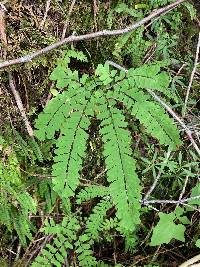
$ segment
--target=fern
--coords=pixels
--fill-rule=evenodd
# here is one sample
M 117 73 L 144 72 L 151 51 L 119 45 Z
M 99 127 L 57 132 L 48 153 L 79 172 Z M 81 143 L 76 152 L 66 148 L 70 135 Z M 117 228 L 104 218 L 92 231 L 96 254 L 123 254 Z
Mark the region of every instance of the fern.
M 85 232 L 89 235 L 90 235 L 93 240 L 98 240 L 99 236 L 99 231 L 101 230 L 102 226 L 103 223 L 106 216 L 106 212 L 113 206 L 112 202 L 108 200 L 101 200 L 94 208 L 91 214 L 86 223 L 86 228 Z
M 53 189 L 62 200 L 63 204 L 67 207 L 66 211 L 68 216 L 70 209 L 70 198 L 75 196 L 77 204 L 100 197 L 100 202 L 94 207 L 92 213 L 84 223 L 86 229 L 81 229 L 80 237 L 76 240 L 72 238 L 67 242 L 72 245 L 64 250 L 66 254 L 68 249 L 75 249 L 80 266 L 96 266 L 98 262 L 93 255 L 92 245 L 99 240 L 101 231 L 107 227 L 108 233 L 112 225 L 118 233 L 124 237 L 126 250 L 134 250 L 136 243 L 136 233 L 140 220 L 140 208 L 141 192 L 140 181 L 136 173 L 136 162 L 132 155 L 131 145 L 133 140 L 128 130 L 128 122 L 125 116 L 127 112 L 136 118 L 145 126 L 147 133 L 155 138 L 162 144 L 174 149 L 181 144 L 179 137 L 179 132 L 173 121 L 159 105 L 155 103 L 145 89 L 155 90 L 169 98 L 174 99 L 174 95 L 168 90 L 170 79 L 167 73 L 161 72 L 161 68 L 166 62 L 143 66 L 136 69 L 130 69 L 127 74 L 121 72 L 118 76 L 116 70 L 110 70 L 109 65 L 98 65 L 93 78 L 86 75 L 80 76 L 75 73 L 71 76 L 71 82 L 67 81 L 69 57 L 67 56 L 58 63 L 59 68 L 54 71 L 51 78 L 57 81 L 57 87 L 67 89 L 53 98 L 36 121 L 36 135 L 41 141 L 47 139 L 55 140 L 56 148 L 54 152 L 54 163 L 52 169 L 52 178 Z M 83 189 L 76 195 L 77 187 L 78 189 L 83 160 L 86 156 L 90 123 L 95 117 L 99 122 L 99 131 L 102 141 L 102 148 L 105 161 L 107 186 L 95 185 Z M 40 257 L 40 261 L 49 262 L 51 258 L 55 256 L 52 250 Z M 114 207 L 116 211 L 111 218 L 107 218 L 107 211 Z M 61 76 L 58 72 L 61 66 L 63 72 Z M 53 225 L 55 229 L 61 227 Z M 64 61 L 67 66 L 64 70 Z M 61 253 L 62 259 L 65 255 Z
M 92 186 L 85 188 L 80 191 L 77 196 L 77 203 L 80 204 L 85 201 L 87 201 L 95 198 L 96 197 L 101 197 L 108 196 L 109 194 L 109 188 L 103 186 L 97 185 L 92 185 Z
M 51 220 L 45 222 L 45 226 L 41 229 L 46 235 L 52 235 L 53 239 L 53 244 L 47 244 L 44 249 L 41 250 L 41 254 L 40 255 L 36 257 L 35 261 L 33 262 L 31 266 L 34 267 L 41 267 L 45 266 L 45 267 L 54 265 L 52 266 L 62 267 L 65 262 L 65 261 L 70 254 L 69 253 L 72 248 L 73 250 L 73 243 L 75 239 L 76 241 L 76 234 L 80 227 L 78 222 L 76 218 L 68 216 L 69 217 L 64 217 L 61 223 L 60 224 L 56 224 L 53 219 L 49 219 Z
M 98 118 L 102 120 L 100 133 L 101 133 L 104 144 L 104 152 L 106 167 L 108 169 L 107 174 L 107 178 L 110 185 L 110 193 L 117 208 L 117 215 L 120 220 L 123 227 L 131 231 L 135 228 L 135 224 L 137 224 L 140 222 L 139 217 L 139 213 L 140 207 L 139 203 L 140 197 L 140 191 L 139 180 L 135 172 L 135 161 L 131 157 L 131 152 L 130 148 L 131 140 L 130 135 L 128 131 L 123 128 L 127 128 L 127 123 L 125 122 L 125 118 L 121 112 L 121 111 L 114 107 L 115 102 L 108 102 L 103 96 L 98 102 L 102 104 L 99 107 L 99 111 Z
M 2 155 L 0 163 L 0 224 L 5 225 L 10 232 L 14 229 L 17 233 L 19 237 L 20 241 L 23 246 L 26 246 L 27 242 L 27 237 L 30 241 L 32 238 L 31 230 L 32 226 L 29 217 L 29 213 L 36 214 L 36 203 L 35 201 L 28 192 L 23 192 L 24 188 L 23 179 L 20 170 L 20 164 L 14 151 L 11 150 L 13 149 L 5 144 L 3 151 L 4 155 Z M 5 161 L 5 156 L 7 158 Z

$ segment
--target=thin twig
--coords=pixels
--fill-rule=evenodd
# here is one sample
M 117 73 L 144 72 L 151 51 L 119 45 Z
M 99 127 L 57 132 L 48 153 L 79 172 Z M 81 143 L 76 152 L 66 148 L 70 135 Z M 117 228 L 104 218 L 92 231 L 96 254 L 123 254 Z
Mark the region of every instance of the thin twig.
M 152 95 L 154 99 L 158 101 L 173 117 L 181 126 L 186 133 L 189 139 L 199 156 L 200 156 L 200 149 L 193 138 L 191 130 L 189 129 L 181 118 L 179 118 L 177 114 L 164 102 L 151 90 L 149 89 L 146 90 Z
M 69 20 L 73 9 L 76 2 L 76 0 L 72 0 L 72 2 L 70 6 L 66 21 L 65 22 L 63 29 L 61 40 L 63 40 L 65 38 L 67 29 L 69 25 Z
M 145 205 L 152 204 L 183 204 L 193 200 L 197 200 L 200 199 L 200 195 L 192 197 L 188 198 L 182 199 L 175 201 L 177 200 L 141 200 L 140 202 Z
M 178 116 L 164 101 L 160 99 L 160 97 L 155 94 L 152 90 L 148 89 L 146 89 L 152 96 L 155 100 L 161 104 L 173 117 L 181 126 L 186 133 L 193 146 L 200 157 L 200 149 L 193 138 L 191 130 L 188 128 L 182 119 L 178 117 Z M 114 62 L 110 61 L 105 61 L 109 64 L 115 67 L 128 73 L 128 69 L 125 68 L 119 65 Z
M 51 0 L 47 0 L 46 5 L 45 13 L 43 19 L 40 24 L 39 28 L 42 29 L 43 29 L 47 16 L 48 12 L 50 8 Z
M 8 72 L 9 82 L 10 88 L 12 92 L 16 102 L 21 115 L 24 122 L 27 130 L 30 137 L 34 139 L 33 135 L 33 131 L 31 126 L 26 115 L 21 99 L 16 87 L 15 83 L 14 78 L 11 72 Z M 5 9 L 2 8 L 2 3 L 0 6 L 0 42 L 1 40 L 4 46 L 4 58 L 6 58 L 7 52 L 7 41 L 6 30 L 5 13 Z
M 186 176 L 183 188 L 179 197 L 179 201 L 180 200 L 182 199 L 185 192 L 186 188 L 189 178 L 189 176 Z
M 186 113 L 186 109 L 189 96 L 191 88 L 194 78 L 195 73 L 197 68 L 199 56 L 200 48 L 200 31 L 199 34 L 197 46 L 195 60 L 193 69 L 191 75 L 189 85 L 187 89 L 187 91 L 184 105 L 183 112 L 183 117 L 184 117 Z
M 194 263 L 198 263 L 196 262 L 200 261 L 200 254 L 188 260 L 180 265 L 178 266 L 181 267 L 187 267 L 191 266 L 192 267 Z M 195 266 L 200 266 L 199 264 Z
M 94 17 L 94 21 L 95 29 L 97 32 L 97 22 L 96 18 L 98 11 L 97 1 L 95 0 L 93 0 L 93 5 Z
M 14 97 L 17 104 L 17 106 L 19 110 L 25 125 L 28 133 L 31 138 L 34 139 L 33 132 L 33 130 L 29 121 L 26 115 L 21 99 L 19 93 L 16 88 L 14 78 L 11 72 L 8 72 L 9 79 L 9 83 L 11 91 L 12 91 Z
M 99 37 L 108 36 L 112 36 L 121 35 L 132 31 L 145 24 L 155 18 L 175 8 L 182 3 L 186 1 L 187 0 L 177 0 L 177 1 L 162 8 L 158 9 L 154 11 L 148 16 L 141 20 L 135 23 L 130 26 L 123 29 L 111 30 L 103 30 L 98 32 L 81 35 L 73 35 L 46 47 L 31 54 L 18 58 L 6 61 L 0 63 L 0 68 L 2 68 L 22 63 L 30 62 L 35 58 L 48 53 L 52 50 L 58 48 L 63 45 L 68 43 L 81 41 L 84 40 L 88 40 Z
M 168 151 L 165 159 L 159 171 L 157 176 L 154 181 L 152 185 L 146 194 L 144 198 L 144 200 L 147 200 L 149 197 L 151 193 L 152 193 L 156 186 L 158 182 L 165 167 L 170 156 L 171 152 L 172 151 Z

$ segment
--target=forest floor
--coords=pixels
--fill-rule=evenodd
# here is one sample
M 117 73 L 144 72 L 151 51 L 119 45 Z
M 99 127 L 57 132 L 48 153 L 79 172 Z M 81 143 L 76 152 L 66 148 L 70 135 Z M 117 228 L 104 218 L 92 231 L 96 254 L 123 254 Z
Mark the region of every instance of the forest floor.
M 109 24 L 113 28 L 124 28 L 130 24 L 132 17 L 126 16 L 120 19 L 120 12 L 114 17 L 112 11 L 115 1 L 77 1 L 72 1 L 13 0 L 0 2 L 0 34 L 1 38 L 0 55 L 1 61 L 17 58 L 39 50 L 62 39 L 62 37 L 77 33 L 84 34 L 106 29 Z M 35 120 L 56 92 L 55 83 L 48 78 L 55 67 L 57 59 L 61 57 L 64 50 L 74 48 L 85 53 L 90 60 L 90 63 L 78 63 L 74 60 L 70 66 L 73 70 L 77 69 L 81 73 L 92 75 L 97 65 L 115 56 L 124 67 L 132 66 L 132 58 L 123 46 L 121 49 L 123 56 L 117 56 L 118 51 L 115 45 L 119 41 L 116 36 L 101 38 L 65 45 L 33 60 L 32 62 L 16 65 L 0 70 L 0 136 L 15 144 L 19 141 L 17 133 L 25 139 L 31 138 Z M 176 59 L 173 64 L 166 68 L 173 75 L 181 78 L 177 86 L 183 103 L 185 98 L 185 92 L 191 79 L 200 28 L 200 2 L 192 0 L 197 12 L 196 20 L 189 19 L 189 13 L 184 9 L 179 11 L 183 16 L 182 27 L 177 30 L 169 27 L 169 37 L 160 44 L 153 44 L 161 47 L 162 52 L 155 50 L 151 55 L 151 50 L 147 40 L 147 36 L 154 38 L 156 34 L 151 30 L 142 33 L 145 42 L 137 41 L 141 50 L 133 51 L 135 59 L 138 55 L 138 60 L 133 67 L 138 67 L 144 63 L 150 52 L 150 62 L 162 59 L 164 47 L 168 45 L 170 58 Z M 199 236 L 199 212 L 197 209 L 190 217 L 192 224 L 187 227 L 187 234 L 188 243 L 175 242 L 157 247 L 144 247 L 139 244 L 143 242 L 143 230 L 139 231 L 138 237 L 139 241 L 138 250 L 127 254 L 124 249 L 124 244 L 122 239 L 117 240 L 115 247 L 101 245 L 94 248 L 96 257 L 101 260 L 106 260 L 109 264 L 113 256 L 125 266 L 177 266 L 188 259 L 193 257 L 199 253 L 199 248 L 193 246 L 193 237 Z M 4 226 L 0 226 L 0 266 L 29 266 L 16 263 L 20 259 L 27 259 L 31 253 L 37 253 L 30 244 L 25 248 L 21 246 L 14 229 L 12 235 Z M 188 111 L 184 119 L 196 135 L 195 141 L 199 143 L 200 135 L 200 69 L 198 65 L 192 81 L 192 86 L 189 96 L 189 104 Z M 91 144 L 89 156 L 84 164 L 83 173 L 83 181 L 88 174 L 94 177 L 103 171 L 102 160 L 99 155 L 93 159 L 93 148 Z M 147 158 L 158 153 L 163 157 L 165 151 L 155 146 L 155 152 L 150 151 L 155 143 L 151 138 L 148 152 L 146 148 L 148 140 L 141 143 L 138 136 L 139 149 L 142 156 L 138 156 L 140 165 L 139 170 L 142 174 L 143 163 L 140 157 Z M 184 143 L 179 154 L 183 155 L 183 161 L 191 160 L 186 152 L 191 148 L 188 137 L 184 135 L 183 139 Z M 29 170 L 36 174 L 39 168 L 48 170 L 53 158 L 49 156 L 48 160 L 38 166 L 30 165 Z M 158 215 L 149 213 L 144 218 L 144 226 L 151 229 L 155 225 L 154 218 Z M 188 170 L 188 176 L 192 179 L 200 175 L 198 163 L 194 171 L 191 163 L 191 178 Z M 170 50 L 170 43 L 175 35 L 179 41 L 174 50 Z M 175 194 L 179 185 L 170 181 L 167 185 L 164 181 L 163 187 L 173 185 Z M 96 124 L 90 134 L 98 142 L 98 138 L 95 134 L 97 126 Z M 176 111 L 182 118 L 181 105 L 177 104 Z M 168 212 L 173 209 L 172 205 L 162 209 Z M 35 226 L 40 228 L 41 220 L 36 221 Z M 26 171 L 22 160 L 20 168 Z M 199 162 L 199 159 L 194 157 L 192 162 Z M 132 1 L 116 1 L 120 3 L 128 3 Z M 144 188 L 148 188 L 148 181 L 144 183 Z M 162 197 L 162 193 L 156 191 L 155 194 Z M 55 211 L 59 215 L 59 203 Z M 188 187 L 185 195 L 190 195 Z M 87 211 L 90 207 L 84 207 L 83 210 Z M 181 56 L 180 62 L 175 61 Z M 40 202 L 41 210 L 44 205 Z M 141 1 L 133 1 L 137 4 Z M 177 156 L 174 162 L 178 162 Z M 115 50 L 115 55 L 111 54 Z

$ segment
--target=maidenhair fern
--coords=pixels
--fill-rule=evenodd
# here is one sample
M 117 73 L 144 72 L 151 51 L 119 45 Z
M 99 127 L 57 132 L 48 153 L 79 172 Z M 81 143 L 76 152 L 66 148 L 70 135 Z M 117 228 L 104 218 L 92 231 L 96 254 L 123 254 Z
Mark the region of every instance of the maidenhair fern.
M 154 102 L 146 89 L 156 90 L 167 98 L 175 98 L 169 90 L 170 76 L 166 73 L 161 71 L 162 63 L 146 65 L 136 69 L 130 69 L 128 73 L 120 72 L 118 76 L 116 69 L 111 71 L 109 65 L 99 65 L 93 77 L 86 75 L 81 76 L 75 71 L 71 71 L 68 66 L 70 56 L 78 59 L 87 60 L 81 52 L 70 51 L 59 61 L 50 78 L 56 81 L 58 90 L 65 89 L 53 98 L 38 118 L 35 125 L 35 134 L 41 141 L 49 139 L 55 140 L 56 147 L 54 151 L 54 163 L 52 169 L 52 179 L 53 189 L 64 202 L 68 201 L 77 194 L 77 204 L 97 198 L 97 203 L 91 215 L 87 218 L 83 228 L 75 218 L 73 222 L 80 229 L 79 238 L 65 231 L 71 229 L 71 218 L 65 226 L 65 230 L 62 225 L 62 233 L 57 225 L 50 225 L 48 234 L 52 232 L 56 237 L 49 247 L 42 251 L 32 266 L 49 266 L 49 261 L 57 266 L 61 266 L 70 249 L 74 248 L 76 252 L 78 261 L 80 266 L 96 266 L 98 262 L 93 255 L 93 244 L 98 241 L 100 233 L 105 229 L 107 224 L 108 231 L 113 227 L 125 238 L 127 249 L 133 249 L 136 243 L 135 234 L 140 223 L 140 210 L 141 190 L 140 181 L 136 172 L 136 161 L 132 156 L 131 144 L 134 142 L 129 131 L 129 122 L 126 117 L 127 112 L 145 126 L 147 134 L 155 138 L 162 144 L 174 149 L 181 144 L 179 137 L 179 132 L 174 122 L 159 105 Z M 95 185 L 80 190 L 80 178 L 83 160 L 86 156 L 89 137 L 89 128 L 94 118 L 99 122 L 99 132 L 102 142 L 102 148 L 106 169 L 104 185 Z M 107 213 L 112 208 L 112 216 Z

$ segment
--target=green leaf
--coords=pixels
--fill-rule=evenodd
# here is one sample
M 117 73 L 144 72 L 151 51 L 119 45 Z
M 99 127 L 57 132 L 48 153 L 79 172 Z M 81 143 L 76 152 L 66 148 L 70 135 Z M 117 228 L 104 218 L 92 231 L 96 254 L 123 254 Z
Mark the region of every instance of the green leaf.
M 196 246 L 196 247 L 200 248 L 200 239 L 198 239 L 195 244 Z
M 161 245 L 165 243 L 166 244 L 168 244 L 172 239 L 176 239 L 184 242 L 185 240 L 184 233 L 186 229 L 184 225 L 178 224 L 178 225 L 174 223 L 174 221 L 176 218 L 175 214 L 173 213 L 166 214 L 161 212 L 159 214 L 160 219 L 157 225 L 154 227 L 150 245 L 153 246 Z
M 192 188 L 192 192 L 190 197 L 193 197 L 200 196 L 200 183 L 199 182 L 195 185 L 196 186 Z M 199 199 L 195 199 L 188 202 L 188 204 L 196 205 L 200 205 L 200 197 Z
M 100 64 L 99 64 L 95 72 L 95 75 L 98 76 L 99 76 L 100 81 L 102 81 L 104 85 L 106 85 L 112 82 L 113 78 L 112 79 L 113 73 L 111 73 L 109 69 L 109 65 L 107 64 L 104 65 Z

